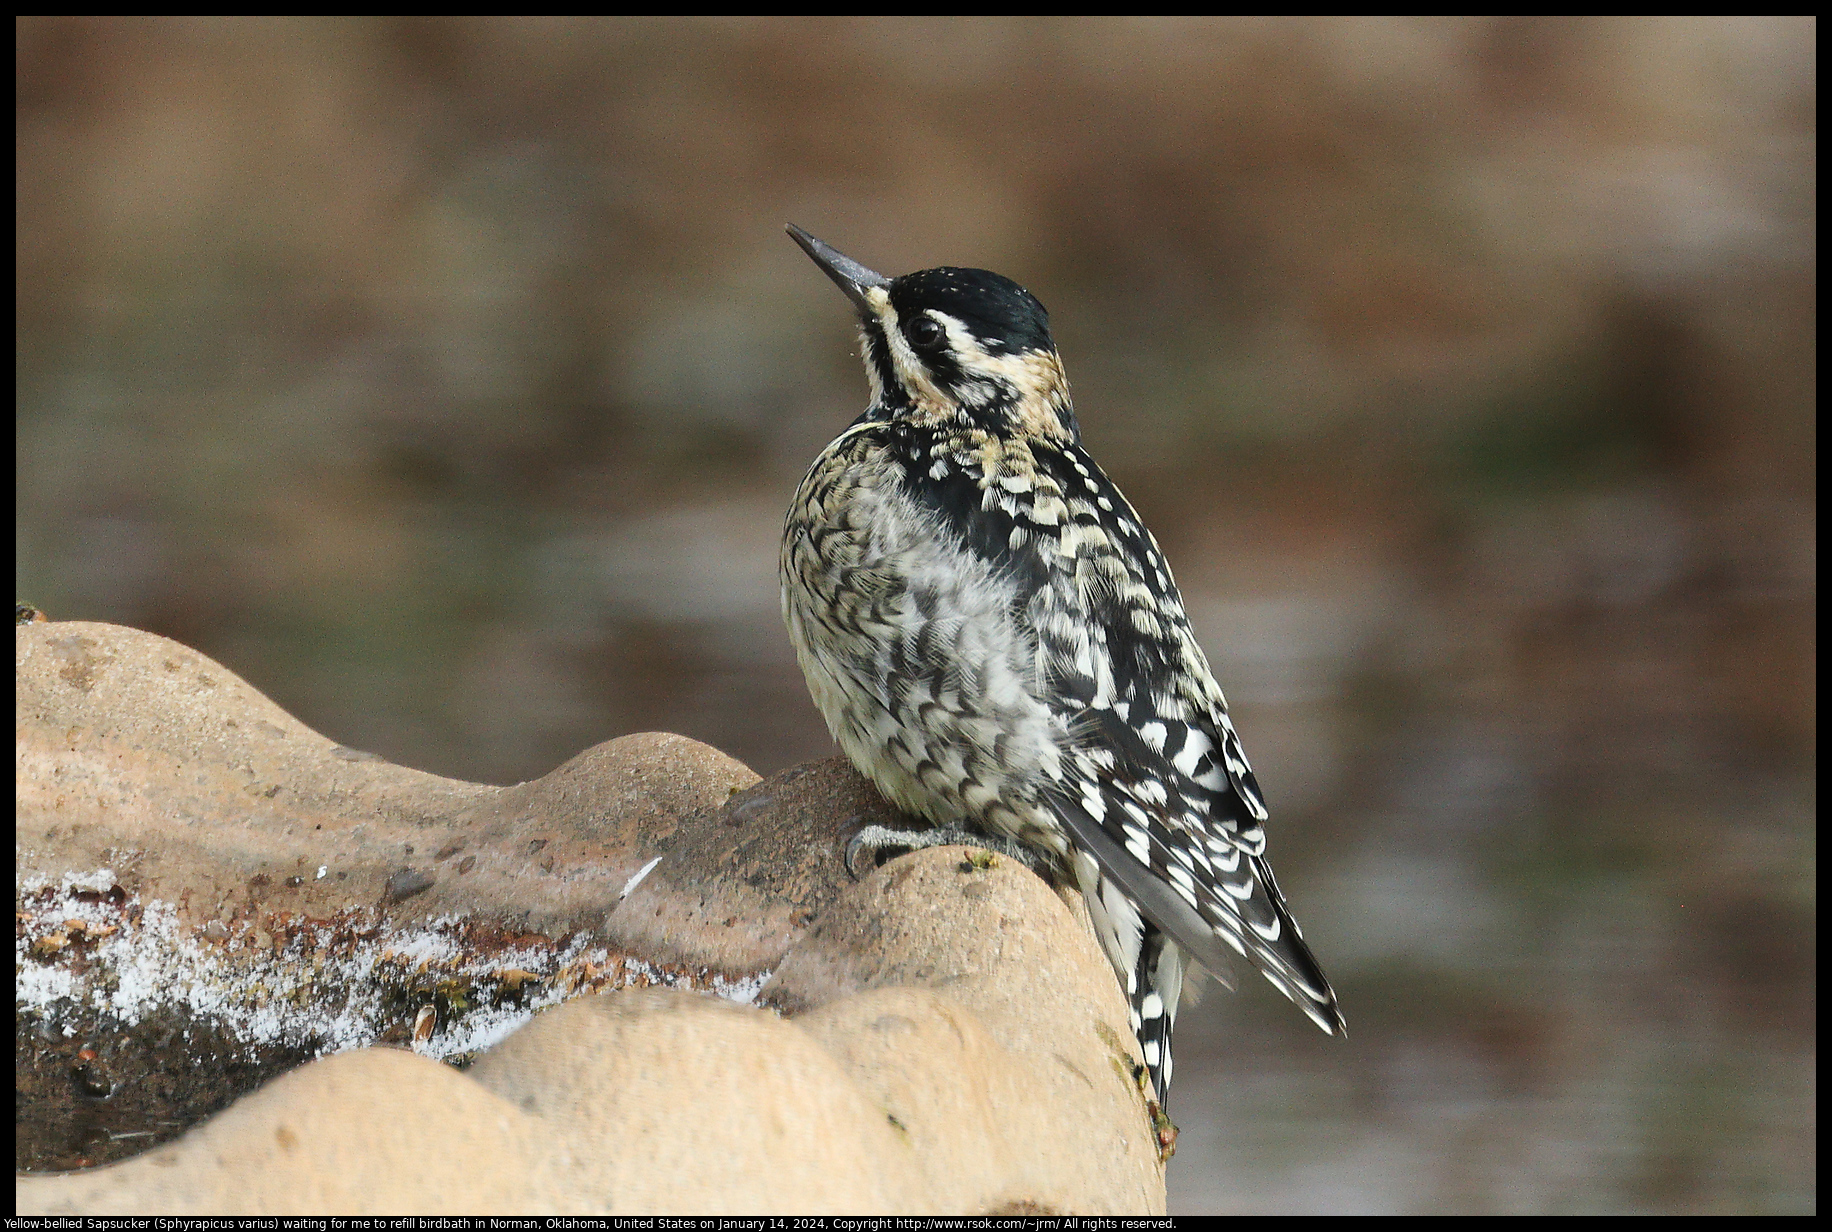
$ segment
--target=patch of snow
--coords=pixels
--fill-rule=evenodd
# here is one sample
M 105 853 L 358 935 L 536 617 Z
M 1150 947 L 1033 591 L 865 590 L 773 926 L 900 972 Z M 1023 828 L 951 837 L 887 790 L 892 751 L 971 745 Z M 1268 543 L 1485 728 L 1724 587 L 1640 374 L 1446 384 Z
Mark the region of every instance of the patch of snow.
M 87 901 L 73 897 L 77 891 L 106 895 L 117 884 L 110 870 L 21 884 L 22 905 L 33 907 L 16 940 L 16 1005 L 69 1032 L 68 1021 L 104 1014 L 130 1026 L 165 1008 L 212 1024 L 249 1044 L 316 1045 L 319 1056 L 371 1045 L 398 1022 L 403 985 L 456 983 L 470 993 L 507 984 L 521 971 L 537 979 L 516 1003 L 466 1007 L 414 1050 L 440 1060 L 489 1048 L 526 1023 L 535 1013 L 586 992 L 633 985 L 699 989 L 739 1004 L 753 1005 L 770 972 L 740 978 L 659 968 L 579 936 L 564 946 L 523 944 L 472 956 L 465 947 L 466 919 L 452 915 L 404 929 L 353 919 L 308 923 L 289 928 L 279 949 L 257 947 L 253 930 L 239 926 L 222 945 L 202 940 L 182 923 L 174 905 L 163 900 Z M 80 943 L 87 962 L 76 970 L 57 956 L 45 961 L 31 952 L 34 941 L 60 931 L 69 933 L 73 919 L 94 926 Z
M 764 986 L 773 975 L 773 971 L 765 970 L 748 977 L 730 978 L 720 975 L 711 976 L 710 987 L 721 998 L 743 1005 L 754 1005 Z

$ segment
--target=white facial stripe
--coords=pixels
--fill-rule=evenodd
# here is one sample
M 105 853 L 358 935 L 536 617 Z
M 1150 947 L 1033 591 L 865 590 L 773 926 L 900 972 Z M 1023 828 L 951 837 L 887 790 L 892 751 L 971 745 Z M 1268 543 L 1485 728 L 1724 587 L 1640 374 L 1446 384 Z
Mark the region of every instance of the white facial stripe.
M 868 405 L 877 405 L 882 401 L 884 393 L 883 382 L 877 364 L 871 359 L 872 331 L 868 324 L 861 322 L 859 326 L 859 335 L 861 352 L 868 379 L 868 384 L 871 397 Z

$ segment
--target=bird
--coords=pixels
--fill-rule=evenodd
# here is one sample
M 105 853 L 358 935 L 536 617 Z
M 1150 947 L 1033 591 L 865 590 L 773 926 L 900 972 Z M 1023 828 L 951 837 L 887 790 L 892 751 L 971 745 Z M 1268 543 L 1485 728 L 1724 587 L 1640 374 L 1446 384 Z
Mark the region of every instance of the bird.
M 886 278 L 792 224 L 786 230 L 855 308 L 871 403 L 814 460 L 787 510 L 779 565 L 783 617 L 814 702 L 843 753 L 900 811 L 930 824 L 926 831 L 874 827 L 854 840 L 879 849 L 961 841 L 1016 850 L 1058 882 L 1076 886 L 1128 1002 L 1130 1021 L 1160 1110 L 1172 1081 L 1171 1033 L 1192 963 L 1225 981 L 1233 958 L 1244 958 L 1328 1035 L 1347 1030 L 1335 993 L 1303 938 L 1267 863 L 1264 799 L 1158 541 L 1085 447 L 1045 306 L 1019 283 L 984 269 L 942 267 Z

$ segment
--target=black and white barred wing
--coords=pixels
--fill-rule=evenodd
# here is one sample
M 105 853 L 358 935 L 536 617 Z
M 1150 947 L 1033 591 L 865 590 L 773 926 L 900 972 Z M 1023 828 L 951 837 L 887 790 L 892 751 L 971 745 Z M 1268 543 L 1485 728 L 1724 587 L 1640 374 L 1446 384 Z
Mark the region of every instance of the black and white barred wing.
M 1073 582 L 1037 594 L 1041 651 L 1056 695 L 1079 702 L 1054 801 L 1066 827 L 1155 925 L 1219 977 L 1226 971 L 1226 950 L 1244 957 L 1328 1033 L 1344 1027 L 1334 995 L 1292 920 L 1265 858 L 1264 803 L 1207 662 L 1188 625 L 1168 563 L 1128 502 L 1079 448 L 1071 447 L 1052 459 L 1075 523 Z M 1085 611 L 1093 618 L 1076 624 L 1052 619 L 1051 606 Z
M 1340 1032 L 1345 1025 L 1332 990 L 1294 923 L 1264 855 L 1263 833 L 1251 817 L 1226 768 L 1203 769 L 1207 754 L 1192 750 L 1216 745 L 1201 727 L 1149 716 L 1138 725 L 1128 706 L 1126 716 L 1113 709 L 1086 712 L 1083 737 L 1066 760 L 1068 770 L 1054 803 L 1077 843 L 1097 859 L 1104 873 L 1137 904 L 1142 913 L 1213 973 L 1225 979 L 1229 951 L 1245 959 L 1328 1033 Z M 1165 735 L 1163 750 L 1152 746 L 1160 731 Z

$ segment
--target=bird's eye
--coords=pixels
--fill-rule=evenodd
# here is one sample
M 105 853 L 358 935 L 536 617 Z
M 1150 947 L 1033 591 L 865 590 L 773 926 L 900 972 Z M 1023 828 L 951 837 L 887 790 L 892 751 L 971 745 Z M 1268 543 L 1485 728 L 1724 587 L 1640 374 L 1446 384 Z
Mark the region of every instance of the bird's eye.
M 918 348 L 927 349 L 933 348 L 941 344 L 945 337 L 945 331 L 941 324 L 930 317 L 922 316 L 911 321 L 906 332 L 912 343 Z

